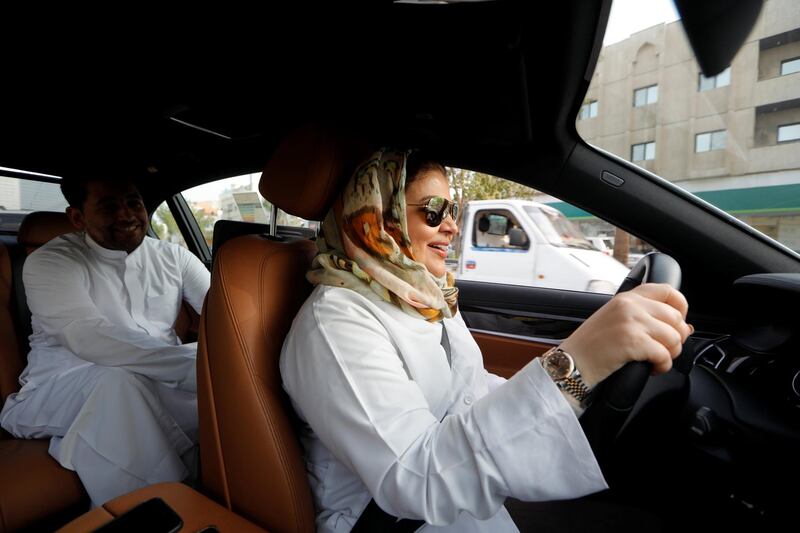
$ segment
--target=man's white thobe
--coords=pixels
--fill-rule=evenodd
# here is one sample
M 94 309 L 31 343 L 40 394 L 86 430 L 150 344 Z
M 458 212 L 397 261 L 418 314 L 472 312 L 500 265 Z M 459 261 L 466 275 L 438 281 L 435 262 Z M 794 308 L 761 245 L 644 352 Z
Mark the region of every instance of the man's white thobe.
M 208 271 L 196 257 L 182 247 L 147 237 L 131 254 L 103 248 L 82 231 L 53 239 L 29 256 L 24 264 L 23 279 L 32 320 L 28 365 L 20 377 L 21 391 L 8 397 L 0 416 L 0 425 L 19 438 L 51 438 L 50 454 L 66 468 L 77 471 L 94 505 L 143 486 L 162 481 L 179 481 L 194 473 L 194 450 L 197 437 L 196 378 L 196 343 L 183 345 L 172 328 L 184 299 L 199 313 L 211 279 Z

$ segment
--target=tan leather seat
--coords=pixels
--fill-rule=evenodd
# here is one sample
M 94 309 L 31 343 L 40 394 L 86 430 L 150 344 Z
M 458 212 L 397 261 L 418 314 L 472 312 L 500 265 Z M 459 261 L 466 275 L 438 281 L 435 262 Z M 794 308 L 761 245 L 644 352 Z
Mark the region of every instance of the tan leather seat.
M 281 347 L 295 314 L 312 288 L 304 278 L 317 248 L 311 240 L 284 241 L 260 236 L 245 236 L 233 239 L 220 248 L 213 269 L 211 284 L 201 321 L 198 361 L 198 399 L 203 489 L 228 508 L 270 531 L 315 531 L 315 514 L 301 450 L 293 431 L 293 414 L 281 385 L 278 363 Z M 309 127 L 293 132 L 278 148 L 262 174 L 259 190 L 267 199 L 291 214 L 314 220 L 321 220 L 360 151 L 321 129 Z
M 24 246 L 29 254 L 44 244 L 56 237 L 64 234 L 77 231 L 70 221 L 66 214 L 62 212 L 55 212 L 39 211 L 28 214 L 23 220 L 19 228 L 17 238 L 18 243 Z
M 88 506 L 88 498 L 76 474 L 60 466 L 48 453 L 48 440 L 24 440 L 11 438 L 6 432 L 0 432 L 0 532 L 22 529 L 50 530 L 84 511 Z M 3 341 L 0 345 L 0 406 L 4 403 L 8 395 L 18 390 L 18 377 L 25 364 L 26 355 L 19 347 L 28 344 L 19 337 L 26 328 L 14 327 L 18 315 L 17 304 L 12 296 L 16 280 L 12 276 L 12 262 L 7 247 L 0 245 L 0 337 Z M 56 236 L 75 230 L 64 213 L 35 212 L 26 216 L 19 229 L 17 246 L 24 247 L 21 256 L 13 260 L 21 261 L 23 257 Z
M 48 453 L 48 441 L 15 439 L 0 429 L 0 533 L 24 528 L 53 529 L 81 513 L 88 507 L 88 498 L 76 473 L 60 466 Z M 18 378 L 25 364 L 27 354 L 21 346 L 28 346 L 22 337 L 29 333 L 30 317 L 25 304 L 25 317 L 20 317 L 18 305 L 13 296 L 15 283 L 9 250 L 0 243 L 0 337 L 3 341 L 0 345 L 0 407 L 9 395 L 19 389 Z M 53 212 L 32 212 L 25 217 L 18 230 L 17 245 L 23 249 L 22 255 L 26 256 L 57 236 L 76 231 L 65 213 Z M 185 342 L 194 341 L 200 319 L 191 307 L 184 303 L 174 326 L 179 337 Z M 18 323 L 27 320 L 27 325 Z
M 20 353 L 14 319 L 16 312 L 13 306 L 12 297 L 13 285 L 11 260 L 6 246 L 0 243 L 0 337 L 2 341 L 0 345 L 0 405 L 4 404 L 6 397 L 10 394 L 17 391 L 19 387 L 18 378 L 24 366 L 24 354 Z M 0 439 L 3 435 L 0 431 Z
M 17 324 L 17 306 L 24 303 L 14 301 L 15 284 L 22 281 L 13 278 L 12 258 L 8 248 L 0 244 L 0 334 L 3 341 L 0 345 L 0 405 L 5 402 L 6 397 L 19 389 L 18 381 L 19 375 L 25 365 L 26 353 L 22 353 L 22 346 L 26 344 L 20 338 L 26 328 L 21 324 Z M 25 250 L 24 256 L 13 260 L 20 260 L 51 239 L 63 234 L 75 231 L 66 214 L 54 212 L 32 212 L 23 219 L 17 237 L 17 245 Z

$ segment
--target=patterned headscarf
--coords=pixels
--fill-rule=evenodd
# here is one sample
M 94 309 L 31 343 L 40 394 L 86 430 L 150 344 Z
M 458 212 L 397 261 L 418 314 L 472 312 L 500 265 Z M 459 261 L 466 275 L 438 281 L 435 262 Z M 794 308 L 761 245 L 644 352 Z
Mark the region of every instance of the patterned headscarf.
M 307 276 L 310 283 L 349 288 L 365 295 L 373 293 L 399 307 L 409 315 L 435 321 L 454 316 L 457 306 L 457 291 L 452 274 L 448 272 L 440 278 L 434 277 L 423 264 L 414 259 L 407 227 L 405 191 L 407 152 L 380 149 L 357 168 L 341 195 L 326 215 L 317 243 L 319 251 Z

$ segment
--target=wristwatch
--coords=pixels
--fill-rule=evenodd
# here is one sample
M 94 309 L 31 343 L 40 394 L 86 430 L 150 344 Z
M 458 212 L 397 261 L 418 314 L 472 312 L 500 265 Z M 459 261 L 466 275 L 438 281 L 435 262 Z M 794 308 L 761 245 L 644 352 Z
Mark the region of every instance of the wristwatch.
M 544 369 L 562 391 L 565 391 L 583 404 L 591 391 L 581 379 L 581 375 L 575 364 L 573 357 L 559 347 L 553 347 L 544 353 L 541 357 L 541 364 Z

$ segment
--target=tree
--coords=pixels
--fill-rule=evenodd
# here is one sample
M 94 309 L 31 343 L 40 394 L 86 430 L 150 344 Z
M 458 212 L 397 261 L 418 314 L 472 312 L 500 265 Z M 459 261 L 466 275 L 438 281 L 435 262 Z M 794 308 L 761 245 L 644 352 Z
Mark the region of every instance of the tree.
M 535 190 L 523 185 L 487 174 L 461 169 L 451 169 L 451 185 L 455 190 L 455 199 L 463 203 L 473 200 L 498 199 L 504 198 L 527 199 L 532 199 L 536 192 Z
M 179 230 L 176 222 L 166 202 L 163 202 L 156 210 L 153 215 L 151 221 L 152 226 L 159 238 L 172 242 L 182 242 L 183 238 Z
M 449 168 L 449 177 L 454 199 L 461 206 L 472 200 L 499 199 L 503 198 L 532 199 L 536 193 L 534 189 L 514 182 L 483 173 L 463 169 Z
M 514 182 L 483 173 L 457 168 L 449 168 L 448 176 L 453 194 L 453 199 L 459 206 L 461 213 L 469 201 L 474 200 L 499 199 L 511 198 L 516 199 L 532 199 L 536 193 L 534 189 Z M 461 250 L 461 240 L 456 240 L 455 250 L 456 256 L 460 256 Z
M 628 261 L 630 242 L 629 234 L 620 228 L 615 228 L 615 233 L 613 255 L 614 258 L 624 265 L 626 265 Z
M 165 201 L 156 209 L 151 220 L 151 223 L 156 234 L 162 239 L 167 241 L 180 243 L 185 245 L 185 241 L 171 212 Z M 213 238 L 213 226 L 217 219 L 215 214 L 206 212 L 200 208 L 192 206 L 192 212 L 207 244 L 211 246 Z
M 213 233 L 214 225 L 218 218 L 215 213 L 209 213 L 198 207 L 192 206 L 192 212 L 205 239 L 210 248 L 213 241 Z

